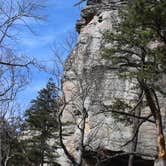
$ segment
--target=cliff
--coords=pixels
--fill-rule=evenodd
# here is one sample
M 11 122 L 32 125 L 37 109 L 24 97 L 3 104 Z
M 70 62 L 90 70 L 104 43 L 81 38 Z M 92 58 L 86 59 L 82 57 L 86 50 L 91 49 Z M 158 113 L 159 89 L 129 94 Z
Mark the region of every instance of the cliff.
M 103 111 L 112 104 L 116 98 L 124 99 L 132 106 L 135 104 L 139 94 L 139 90 L 134 88 L 135 80 L 125 80 L 119 77 L 117 67 L 113 66 L 111 60 L 104 59 L 101 55 L 101 51 L 104 45 L 103 34 L 106 30 L 113 30 L 112 24 L 118 20 L 117 15 L 117 9 L 121 3 L 117 0 L 89 0 L 86 7 L 83 8 L 81 12 L 81 17 L 76 24 L 76 29 L 79 34 L 79 36 L 75 47 L 67 59 L 65 66 L 65 71 L 63 81 L 63 90 L 67 104 L 64 113 L 63 120 L 72 123 L 69 128 L 74 133 L 66 138 L 65 142 L 70 152 L 77 158 L 80 154 L 80 147 L 83 143 L 86 152 L 84 156 L 85 162 L 83 165 L 95 165 L 97 162 L 97 158 L 103 159 L 105 165 L 112 163 L 113 166 L 119 164 L 117 166 L 124 165 L 127 156 L 119 157 L 117 161 L 108 159 L 113 155 L 121 153 L 133 152 L 132 151 L 133 142 L 132 141 L 126 145 L 125 144 L 133 138 L 135 126 L 136 125 L 129 120 L 123 121 L 118 120 L 111 112 Z M 144 165 L 152 165 L 157 153 L 156 142 L 155 125 L 147 121 L 141 125 L 138 136 L 137 153 L 144 156 L 137 159 L 135 165 L 139 165 L 142 160 L 144 160 Z M 143 103 L 142 107 L 141 116 L 147 115 L 149 111 L 147 107 Z M 164 100 L 161 98 L 161 104 L 164 105 Z M 85 129 L 83 134 L 80 129 Z M 165 112 L 163 109 L 163 117 L 165 116 Z M 124 160 L 121 164 L 119 160 Z M 123 118 L 123 115 L 117 118 Z M 135 122 L 138 120 L 134 119 Z

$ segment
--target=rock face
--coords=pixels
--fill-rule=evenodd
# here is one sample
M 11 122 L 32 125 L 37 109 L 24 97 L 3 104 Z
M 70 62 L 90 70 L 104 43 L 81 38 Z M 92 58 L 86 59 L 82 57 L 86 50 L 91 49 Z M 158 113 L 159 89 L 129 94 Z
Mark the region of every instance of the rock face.
M 64 114 L 64 121 L 74 122 L 71 130 L 75 132 L 70 136 L 66 138 L 66 143 L 72 154 L 76 156 L 79 154 L 79 150 L 81 133 L 78 127 L 82 122 L 82 118 L 83 110 L 86 110 L 87 115 L 85 120 L 86 122 L 85 128 L 84 143 L 89 151 L 96 151 L 100 149 L 105 149 L 116 152 L 116 151 L 131 152 L 132 143 L 130 143 L 125 146 L 122 146 L 133 137 L 133 133 L 134 127 L 133 123 L 121 122 L 116 119 L 112 113 L 108 112 L 103 112 L 104 108 L 111 105 L 116 98 L 126 99 L 131 105 L 135 103 L 139 93 L 137 89 L 133 89 L 135 82 L 134 80 L 125 80 L 117 76 L 117 68 L 113 66 L 110 60 L 103 59 L 101 55 L 101 51 L 103 44 L 102 34 L 107 30 L 112 30 L 113 21 L 117 21 L 117 8 L 121 3 L 117 0 L 89 0 L 86 7 L 81 11 L 81 19 L 76 24 L 76 28 L 79 34 L 78 40 L 76 46 L 69 56 L 65 64 L 65 72 L 63 82 L 63 88 L 66 100 L 68 102 Z M 155 156 L 157 151 L 156 146 L 155 126 L 149 122 L 145 122 L 139 130 L 137 152 L 148 156 Z M 145 107 L 142 116 L 147 114 L 149 110 Z M 149 159 L 154 159 L 153 157 Z M 164 117 L 164 110 L 163 115 Z

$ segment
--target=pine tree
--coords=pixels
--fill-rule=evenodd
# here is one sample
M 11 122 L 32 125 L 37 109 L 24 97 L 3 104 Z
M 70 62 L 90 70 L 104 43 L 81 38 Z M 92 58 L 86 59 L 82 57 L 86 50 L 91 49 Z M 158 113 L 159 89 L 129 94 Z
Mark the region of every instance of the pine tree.
M 48 83 L 47 83 L 46 87 L 39 91 L 37 98 L 34 100 L 32 100 L 30 108 L 26 111 L 26 122 L 31 134 L 28 139 L 25 140 L 28 146 L 27 147 L 27 155 L 29 159 L 33 164 L 33 165 L 38 166 L 38 165 L 42 166 L 46 163 L 53 166 L 58 165 L 60 164 L 56 163 L 56 159 L 57 155 L 56 150 L 58 146 L 58 136 L 57 132 L 58 128 L 57 114 L 58 110 L 58 91 L 55 84 L 52 79 L 49 79 Z
M 161 114 L 159 101 L 157 94 L 158 93 L 165 95 L 165 93 L 161 85 L 156 83 L 166 74 L 166 34 L 166 1 L 164 0 L 122 0 L 123 4 L 119 10 L 119 21 L 116 22 L 114 26 L 114 31 L 110 32 L 109 31 L 104 34 L 106 41 L 112 44 L 112 48 L 106 48 L 104 51 L 103 56 L 112 60 L 113 64 L 119 67 L 119 71 L 122 72 L 122 75 L 127 78 L 134 78 L 138 81 L 138 85 L 141 90 L 145 93 L 145 98 L 150 109 L 152 115 L 155 121 L 157 134 L 158 138 L 158 157 L 160 161 L 162 166 L 166 166 L 166 158 L 165 141 L 163 131 Z

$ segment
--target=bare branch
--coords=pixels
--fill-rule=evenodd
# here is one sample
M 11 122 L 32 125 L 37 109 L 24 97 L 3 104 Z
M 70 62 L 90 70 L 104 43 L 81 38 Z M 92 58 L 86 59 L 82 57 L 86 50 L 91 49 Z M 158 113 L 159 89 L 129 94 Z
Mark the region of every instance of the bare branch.
M 127 145 L 131 142 L 133 142 L 136 136 L 138 135 L 139 129 L 144 122 L 148 121 L 148 119 L 153 115 L 151 114 L 146 117 L 146 118 L 139 122 L 139 125 L 138 123 L 137 127 L 134 132 L 134 136 L 132 137 L 133 138 L 128 141 L 123 145 L 121 146 L 123 147 Z
M 140 119 L 141 120 L 145 120 L 152 123 L 155 123 L 155 121 L 150 119 L 146 117 L 137 116 L 133 114 L 121 111 L 111 110 L 105 110 L 98 113 L 104 113 L 111 112 L 116 113 L 127 116 Z

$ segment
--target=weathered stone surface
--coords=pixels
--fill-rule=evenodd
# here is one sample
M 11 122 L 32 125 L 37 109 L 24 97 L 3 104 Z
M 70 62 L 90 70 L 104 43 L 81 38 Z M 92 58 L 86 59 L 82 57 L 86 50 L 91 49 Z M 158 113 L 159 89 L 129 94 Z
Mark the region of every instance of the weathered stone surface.
M 158 160 L 156 160 L 154 164 L 154 166 L 160 166 L 160 164 Z
M 117 11 L 115 10 L 119 4 L 119 0 L 101 0 L 99 1 L 88 1 L 88 6 L 82 10 L 81 18 L 79 22 L 77 22 L 77 31 L 80 33 L 78 39 L 76 46 L 67 59 L 65 66 L 65 72 L 63 82 L 63 87 L 64 93 L 69 104 L 64 113 L 64 118 L 71 122 L 75 121 L 80 122 L 79 111 L 84 107 L 88 113 L 85 130 L 85 139 L 84 143 L 94 150 L 99 148 L 108 149 L 114 151 L 118 151 L 122 150 L 126 152 L 130 152 L 130 144 L 126 146 L 121 146 L 133 137 L 133 125 L 120 122 L 113 117 L 111 113 L 103 113 L 103 105 L 110 106 L 113 102 L 115 98 L 119 98 L 124 99 L 130 103 L 134 104 L 139 90 L 133 88 L 135 84 L 135 80 L 126 80 L 122 79 L 117 76 L 117 68 L 112 65 L 111 61 L 103 59 L 101 55 L 101 49 L 103 45 L 102 34 L 107 30 L 112 30 L 112 25 L 114 21 L 117 21 Z M 156 147 L 156 142 L 155 125 L 153 125 L 148 121 L 141 126 L 138 138 L 138 145 L 137 150 L 139 153 L 146 154 L 151 156 L 156 155 L 157 150 Z M 75 134 L 68 138 L 67 145 L 74 152 L 71 152 L 77 156 L 77 147 L 80 134 L 76 126 L 75 130 Z M 147 115 L 149 111 L 146 107 L 141 115 L 143 116 Z M 84 94 L 84 98 L 82 102 L 82 94 Z M 165 110 L 163 110 L 163 114 L 165 117 Z M 161 100 L 163 105 L 165 103 Z M 86 95 L 83 93 L 86 91 Z M 75 153 L 73 150 L 75 147 Z

